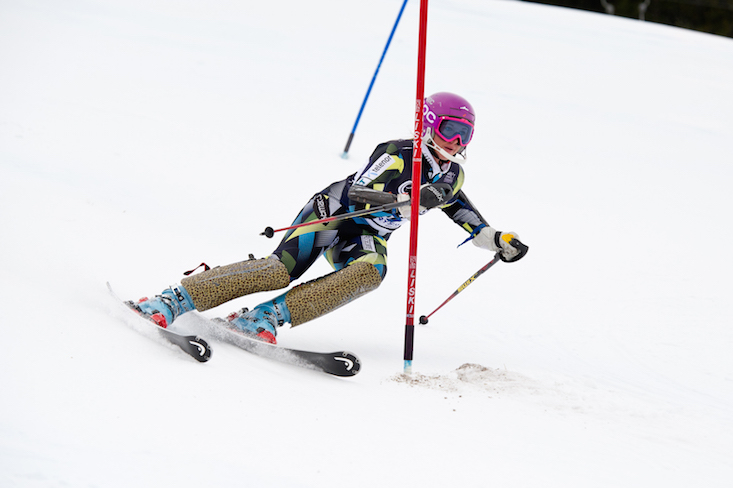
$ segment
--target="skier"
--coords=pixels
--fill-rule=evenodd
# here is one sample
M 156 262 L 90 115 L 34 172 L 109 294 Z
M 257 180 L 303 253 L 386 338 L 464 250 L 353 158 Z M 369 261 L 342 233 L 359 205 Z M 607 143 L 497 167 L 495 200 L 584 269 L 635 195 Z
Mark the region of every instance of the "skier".
M 376 289 L 387 273 L 387 240 L 410 216 L 410 206 L 406 205 L 395 209 L 355 218 L 302 227 L 288 231 L 272 255 L 263 259 L 252 259 L 211 269 L 184 278 L 152 299 L 145 298 L 133 305 L 140 313 L 165 328 L 182 314 L 194 310 L 204 311 L 248 294 L 286 288 L 303 273 L 323 254 L 335 271 L 322 277 L 295 287 L 273 299 L 263 302 L 250 311 L 243 309 L 228 316 L 229 325 L 254 338 L 276 344 L 277 327 L 287 323 L 296 326 L 326 314 Z M 464 181 L 464 173 L 460 163 L 466 160 L 466 148 L 473 136 L 475 113 L 468 101 L 452 93 L 440 92 L 426 98 L 423 117 L 423 170 L 420 195 L 421 214 L 436 206 L 470 234 L 469 239 L 477 246 L 499 254 L 502 260 L 513 263 L 523 257 L 527 247 L 516 248 L 511 239 L 518 238 L 515 232 L 501 232 L 491 227 L 478 212 L 461 189 Z M 401 201 L 409 201 L 412 179 L 412 140 L 395 140 L 378 145 L 365 165 L 360 171 L 332 184 L 314 195 L 300 211 L 293 225 L 364 209 L 368 205 L 357 196 L 360 190 L 388 193 L 385 197 Z

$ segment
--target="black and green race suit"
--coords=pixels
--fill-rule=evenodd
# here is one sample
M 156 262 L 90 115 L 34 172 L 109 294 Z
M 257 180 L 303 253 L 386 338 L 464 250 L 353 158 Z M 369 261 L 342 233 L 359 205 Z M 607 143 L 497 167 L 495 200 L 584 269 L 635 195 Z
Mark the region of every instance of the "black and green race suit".
M 277 248 L 273 253 L 285 264 L 292 280 L 299 278 L 323 253 L 336 272 L 354 262 L 369 262 L 375 266 L 383 279 L 387 271 L 387 241 L 392 232 L 399 228 L 404 222 L 398 209 L 346 220 L 306 226 L 288 231 Z M 293 225 L 364 209 L 369 206 L 352 200 L 347 196 L 352 185 L 360 185 L 372 189 L 395 194 L 410 193 L 412 182 L 412 164 L 413 140 L 396 140 L 380 144 L 374 151 L 366 164 L 360 171 L 330 185 L 313 196 L 306 204 L 295 219 Z M 439 163 L 427 147 L 423 145 L 423 157 L 421 185 L 428 183 L 446 183 L 452 187 L 453 195 L 446 204 L 438 207 L 457 224 L 472 234 L 481 227 L 488 225 L 471 203 L 461 189 L 464 179 L 463 168 L 456 162 Z

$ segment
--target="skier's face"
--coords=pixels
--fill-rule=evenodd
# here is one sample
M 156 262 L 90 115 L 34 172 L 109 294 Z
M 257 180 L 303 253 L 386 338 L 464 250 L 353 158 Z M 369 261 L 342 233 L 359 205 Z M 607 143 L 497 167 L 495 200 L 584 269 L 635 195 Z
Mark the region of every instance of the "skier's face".
M 435 144 L 447 152 L 452 156 L 455 156 L 462 147 L 459 143 L 459 138 L 456 138 L 452 141 L 447 141 L 441 137 L 437 134 L 435 134 L 434 139 Z

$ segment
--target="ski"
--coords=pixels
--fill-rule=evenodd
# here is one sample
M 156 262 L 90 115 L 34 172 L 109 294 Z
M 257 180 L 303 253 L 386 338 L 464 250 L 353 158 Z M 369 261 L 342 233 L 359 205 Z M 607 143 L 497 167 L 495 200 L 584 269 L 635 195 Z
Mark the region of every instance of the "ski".
M 356 375 L 359 371 L 361 366 L 359 358 L 354 354 L 347 351 L 338 351 L 327 353 L 299 350 L 264 342 L 250 337 L 230 327 L 228 321 L 221 319 L 211 320 L 199 315 L 200 321 L 209 337 L 234 345 L 253 354 L 280 362 L 318 371 L 341 377 L 350 377 Z
M 231 344 L 253 354 L 276 361 L 322 372 L 339 377 L 348 377 L 356 375 L 360 370 L 361 365 L 358 357 L 353 353 L 346 351 L 337 351 L 328 353 L 300 350 L 267 343 L 247 336 L 236 330 L 229 327 L 229 322 L 222 319 L 209 319 L 196 313 L 197 324 L 203 324 L 206 334 L 217 340 Z M 203 362 L 210 360 L 212 350 L 207 341 L 197 335 L 185 335 L 160 326 L 142 316 L 131 306 L 131 302 L 125 302 L 117 296 L 109 283 L 107 283 L 109 291 L 115 299 L 142 322 L 155 329 L 166 340 L 179 347 L 185 352 L 198 361 Z
M 126 302 L 119 298 L 114 291 L 109 283 L 107 283 L 108 290 L 116 300 L 120 302 L 123 306 L 137 317 L 143 322 L 156 329 L 161 336 L 169 342 L 177 346 L 187 354 L 200 362 L 206 362 L 211 358 L 212 350 L 206 341 L 200 337 L 195 335 L 186 335 L 161 327 L 155 323 L 141 315 L 131 306 L 131 302 Z

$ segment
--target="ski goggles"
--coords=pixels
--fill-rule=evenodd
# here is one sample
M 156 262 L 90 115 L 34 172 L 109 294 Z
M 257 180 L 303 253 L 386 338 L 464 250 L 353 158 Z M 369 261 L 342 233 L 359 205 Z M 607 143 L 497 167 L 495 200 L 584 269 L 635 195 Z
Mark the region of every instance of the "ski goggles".
M 439 116 L 436 133 L 443 139 L 450 142 L 458 138 L 461 145 L 466 146 L 472 138 L 474 127 L 470 122 L 465 119 L 446 116 Z

